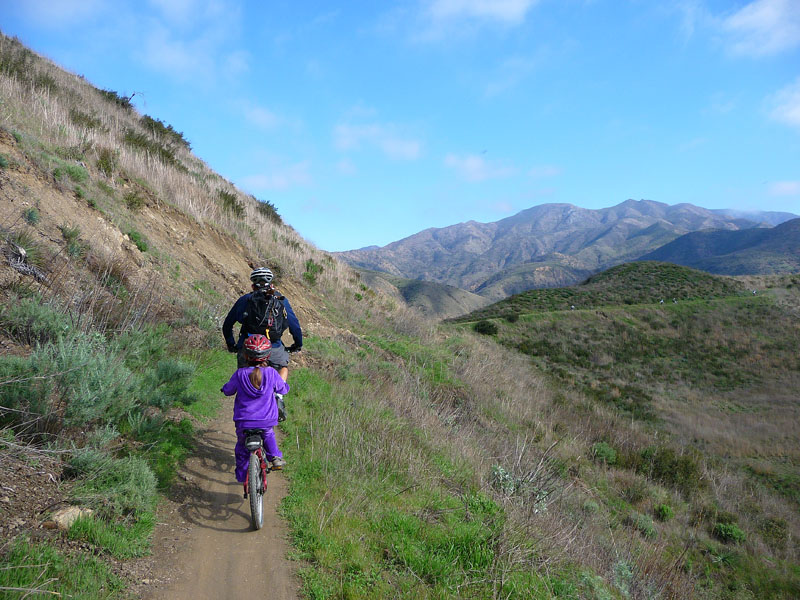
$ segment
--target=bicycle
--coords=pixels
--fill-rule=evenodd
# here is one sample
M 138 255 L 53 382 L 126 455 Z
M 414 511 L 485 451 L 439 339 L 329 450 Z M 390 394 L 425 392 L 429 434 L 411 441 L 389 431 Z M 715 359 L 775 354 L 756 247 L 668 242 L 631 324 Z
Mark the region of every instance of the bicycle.
M 249 498 L 251 514 L 251 524 L 256 531 L 263 527 L 263 498 L 267 489 L 267 483 L 266 476 L 271 470 L 263 444 L 264 429 L 247 429 L 243 431 L 245 438 L 245 446 L 250 453 L 250 457 L 247 478 L 244 484 L 244 498 Z

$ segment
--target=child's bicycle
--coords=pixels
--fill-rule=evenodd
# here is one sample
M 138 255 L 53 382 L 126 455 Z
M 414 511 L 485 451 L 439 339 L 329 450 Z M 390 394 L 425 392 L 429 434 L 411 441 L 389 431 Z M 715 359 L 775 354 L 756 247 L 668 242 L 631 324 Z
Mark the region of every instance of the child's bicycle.
M 270 470 L 270 466 L 267 460 L 263 442 L 264 429 L 245 429 L 244 433 L 245 437 L 245 445 L 250 454 L 247 478 L 244 483 L 244 498 L 249 498 L 251 513 L 251 522 L 254 529 L 259 530 L 263 524 L 263 497 L 266 493 L 267 485 L 266 477 Z

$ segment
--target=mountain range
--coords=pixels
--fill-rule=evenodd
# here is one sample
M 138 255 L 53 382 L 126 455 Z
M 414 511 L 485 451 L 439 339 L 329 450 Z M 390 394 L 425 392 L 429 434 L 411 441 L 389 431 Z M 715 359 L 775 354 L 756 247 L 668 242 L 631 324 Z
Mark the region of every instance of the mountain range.
M 730 210 L 710 210 L 686 203 L 671 205 L 649 200 L 628 200 L 612 207 L 601 209 L 587 209 L 568 204 L 546 204 L 533 207 L 496 222 L 482 223 L 471 221 L 442 228 L 431 228 L 382 247 L 375 246 L 338 253 L 339 257 L 357 268 L 384 272 L 402 278 L 439 282 L 466 290 L 494 301 L 528 289 L 570 285 L 611 266 L 640 258 L 688 233 L 713 229 L 733 233 L 769 227 L 797 216 L 790 213 L 746 213 Z

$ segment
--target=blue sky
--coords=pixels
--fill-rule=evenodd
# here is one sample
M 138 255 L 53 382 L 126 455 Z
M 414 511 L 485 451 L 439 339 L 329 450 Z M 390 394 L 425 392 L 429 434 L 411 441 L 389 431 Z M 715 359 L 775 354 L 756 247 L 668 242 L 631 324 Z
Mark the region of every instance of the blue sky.
M 609 207 L 630 198 L 722 208 L 800 212 L 800 0 L 435 0 L 322 2 L 203 0 L 0 0 L 0 29 L 98 86 L 133 96 L 138 109 L 181 130 L 202 159 L 243 190 L 274 203 L 285 220 L 322 249 L 334 251 L 388 243 L 424 229 L 471 220 L 494 221 L 541 203 L 565 202 L 588 208 Z

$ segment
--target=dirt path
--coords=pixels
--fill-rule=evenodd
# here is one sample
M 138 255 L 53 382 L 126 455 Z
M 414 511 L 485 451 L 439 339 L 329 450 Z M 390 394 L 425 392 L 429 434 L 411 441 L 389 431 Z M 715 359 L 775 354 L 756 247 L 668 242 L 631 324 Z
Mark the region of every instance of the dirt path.
M 293 575 L 293 564 L 286 559 L 288 531 L 286 524 L 276 513 L 276 507 L 286 493 L 287 485 L 282 473 L 274 472 L 269 475 L 264 507 L 264 527 L 259 531 L 251 530 L 248 500 L 243 499 L 241 485 L 235 481 L 233 451 L 235 436 L 233 423 L 228 417 L 232 411 L 232 400 L 222 410 L 221 417 L 199 432 L 197 448 L 182 470 L 180 483 L 174 487 L 169 499 L 159 512 L 159 523 L 156 530 L 150 574 L 134 589 L 144 600 L 227 599 L 232 600 L 262 597 L 267 590 L 271 599 L 278 600 L 297 598 L 298 583 Z

